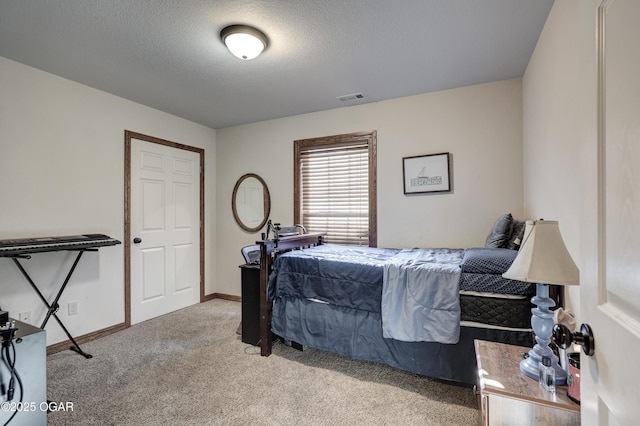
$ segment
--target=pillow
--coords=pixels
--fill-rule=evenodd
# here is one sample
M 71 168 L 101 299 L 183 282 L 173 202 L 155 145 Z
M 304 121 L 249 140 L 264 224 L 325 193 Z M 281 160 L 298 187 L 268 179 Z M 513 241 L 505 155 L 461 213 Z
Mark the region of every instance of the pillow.
M 507 248 L 511 235 L 511 231 L 513 219 L 511 212 L 502 216 L 497 220 L 488 236 L 487 237 L 485 243 L 485 248 Z
M 510 238 L 507 244 L 507 248 L 513 250 L 519 250 L 522 243 L 523 238 L 526 225 L 526 221 L 522 221 L 514 219 L 512 223 L 512 227 L 511 234 Z

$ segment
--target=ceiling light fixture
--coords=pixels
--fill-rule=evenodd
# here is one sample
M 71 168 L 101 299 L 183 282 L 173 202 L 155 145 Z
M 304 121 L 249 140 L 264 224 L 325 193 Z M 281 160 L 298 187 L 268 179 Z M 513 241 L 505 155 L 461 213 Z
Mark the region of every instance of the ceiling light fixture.
M 225 27 L 220 33 L 220 36 L 223 42 L 234 56 L 244 60 L 250 60 L 256 57 L 267 47 L 268 41 L 266 35 L 260 31 L 252 27 L 244 25 L 233 25 Z

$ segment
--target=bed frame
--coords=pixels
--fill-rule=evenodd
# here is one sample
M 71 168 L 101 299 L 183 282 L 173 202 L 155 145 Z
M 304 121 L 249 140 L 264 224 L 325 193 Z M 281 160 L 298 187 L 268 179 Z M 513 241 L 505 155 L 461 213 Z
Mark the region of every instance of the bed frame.
M 272 240 L 265 240 L 256 242 L 260 247 L 260 347 L 262 356 L 269 356 L 272 352 L 272 342 L 271 321 L 273 302 L 269 301 L 267 296 L 269 275 L 272 269 L 273 262 L 276 256 L 285 252 L 317 246 L 323 244 L 323 233 L 309 233 Z

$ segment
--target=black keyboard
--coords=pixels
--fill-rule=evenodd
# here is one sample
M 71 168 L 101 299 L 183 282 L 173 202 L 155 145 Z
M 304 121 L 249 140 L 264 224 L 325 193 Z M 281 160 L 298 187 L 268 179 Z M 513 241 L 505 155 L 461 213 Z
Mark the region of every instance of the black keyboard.
M 79 250 L 120 244 L 120 241 L 103 234 L 87 234 L 82 235 L 46 237 L 0 240 L 0 257 L 5 257 L 35 253 L 52 251 L 71 250 Z

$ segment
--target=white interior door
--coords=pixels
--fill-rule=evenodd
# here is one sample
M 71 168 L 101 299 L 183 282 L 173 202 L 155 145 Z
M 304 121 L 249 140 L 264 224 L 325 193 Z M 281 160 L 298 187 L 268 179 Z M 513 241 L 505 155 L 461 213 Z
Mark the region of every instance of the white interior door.
M 131 243 L 131 323 L 134 324 L 199 302 L 200 292 L 200 231 L 200 210 L 199 206 L 200 182 L 200 157 L 198 153 L 132 138 L 131 143 Z
M 640 370 L 637 359 L 640 352 L 640 226 L 640 46 L 640 0 L 614 0 L 602 2 L 598 10 L 598 59 L 600 83 L 597 162 L 598 168 L 595 188 L 585 188 L 585 197 L 597 199 L 597 208 L 585 212 L 585 220 L 589 225 L 582 236 L 585 242 L 597 250 L 587 249 L 583 264 L 584 279 L 581 279 L 581 310 L 586 321 L 592 326 L 595 338 L 595 353 L 593 357 L 582 356 L 581 368 L 582 424 L 631 425 L 640 422 Z

